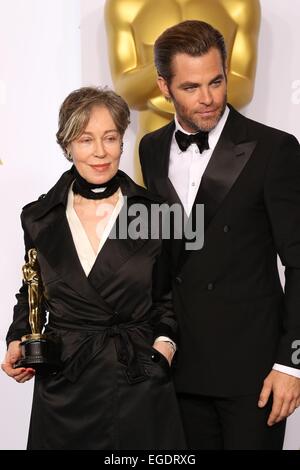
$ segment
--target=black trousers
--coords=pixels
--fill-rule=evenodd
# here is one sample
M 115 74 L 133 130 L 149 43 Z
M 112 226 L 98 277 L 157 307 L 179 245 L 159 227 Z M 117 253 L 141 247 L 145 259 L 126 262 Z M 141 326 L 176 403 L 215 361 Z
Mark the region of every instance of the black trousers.
M 183 394 L 178 394 L 179 402 L 188 448 L 195 450 L 278 450 L 282 449 L 285 431 L 286 419 L 270 427 L 266 423 L 272 407 L 272 400 L 262 409 L 257 406 L 259 394 L 230 398 L 211 397 L 199 395 Z

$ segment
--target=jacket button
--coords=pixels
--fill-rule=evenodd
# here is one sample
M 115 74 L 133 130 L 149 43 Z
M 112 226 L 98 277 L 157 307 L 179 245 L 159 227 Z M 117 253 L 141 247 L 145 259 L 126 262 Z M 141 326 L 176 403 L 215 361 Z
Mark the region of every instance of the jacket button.
M 177 284 L 181 284 L 182 282 L 182 278 L 178 276 L 175 278 Z
M 159 362 L 160 358 L 159 354 L 155 352 L 153 352 L 151 356 L 151 360 L 156 363 Z
M 228 233 L 230 230 L 230 226 L 226 225 L 223 227 L 223 231 L 226 233 Z
M 212 283 L 208 283 L 207 288 L 207 290 L 212 291 L 214 288 L 214 283 L 210 282 Z

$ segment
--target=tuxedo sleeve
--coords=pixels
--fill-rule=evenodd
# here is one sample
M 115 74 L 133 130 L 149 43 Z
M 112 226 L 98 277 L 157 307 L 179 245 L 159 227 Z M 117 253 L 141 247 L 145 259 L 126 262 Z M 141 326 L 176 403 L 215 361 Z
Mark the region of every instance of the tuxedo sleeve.
M 299 349 L 300 331 L 300 147 L 296 138 L 288 134 L 284 134 L 274 153 L 271 155 L 266 174 L 264 193 L 265 201 L 278 254 L 285 269 L 285 281 L 284 310 L 282 320 L 282 331 L 277 350 L 276 363 L 295 368 L 300 368 L 296 349 Z

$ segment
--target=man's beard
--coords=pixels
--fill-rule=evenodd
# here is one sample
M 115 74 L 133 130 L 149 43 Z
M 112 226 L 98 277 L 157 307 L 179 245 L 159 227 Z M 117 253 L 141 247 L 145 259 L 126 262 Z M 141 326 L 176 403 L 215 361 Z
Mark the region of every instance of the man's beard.
M 202 131 L 209 132 L 215 128 L 219 122 L 223 115 L 225 111 L 227 103 L 227 94 L 226 94 L 223 101 L 222 105 L 218 111 L 216 116 L 210 119 L 206 119 L 200 118 L 198 119 L 187 116 L 184 109 L 176 100 L 171 94 L 172 99 L 176 112 L 177 118 L 180 124 L 186 125 L 187 127 L 191 129 L 195 132 Z

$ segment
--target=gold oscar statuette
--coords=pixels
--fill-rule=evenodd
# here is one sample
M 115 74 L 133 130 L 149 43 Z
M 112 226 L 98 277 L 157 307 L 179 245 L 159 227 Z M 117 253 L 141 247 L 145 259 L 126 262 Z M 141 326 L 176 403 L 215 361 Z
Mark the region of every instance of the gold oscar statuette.
M 40 374 L 55 373 L 59 368 L 59 348 L 58 341 L 52 336 L 42 333 L 43 327 L 42 316 L 43 288 L 39 265 L 37 257 L 37 250 L 33 248 L 28 251 L 28 261 L 22 268 L 24 281 L 28 287 L 29 321 L 31 333 L 26 335 L 21 338 L 21 348 L 22 358 L 14 367 L 23 367 L 35 369 L 36 373 Z
M 228 99 L 231 104 L 239 109 L 251 102 L 254 90 L 261 11 L 259 0 L 110 0 L 106 0 L 105 7 L 105 20 L 107 33 L 110 67 L 115 89 L 128 103 L 131 109 L 139 111 L 139 125 L 136 144 L 135 173 L 135 180 L 141 184 L 142 179 L 138 157 L 138 147 L 141 137 L 145 134 L 165 125 L 173 119 L 174 109 L 173 104 L 163 97 L 157 85 L 157 74 L 154 63 L 153 46 L 158 36 L 169 27 L 186 20 L 200 20 L 209 23 L 223 34 L 226 43 L 228 55 Z

